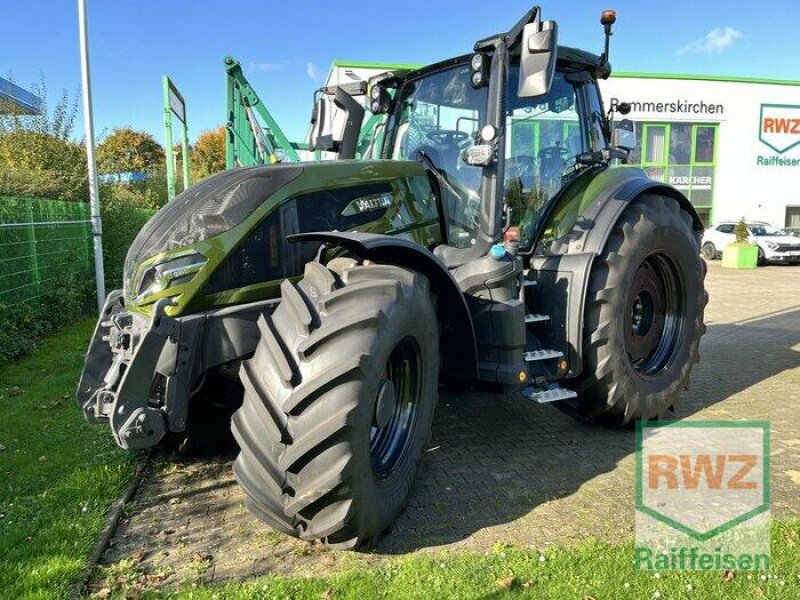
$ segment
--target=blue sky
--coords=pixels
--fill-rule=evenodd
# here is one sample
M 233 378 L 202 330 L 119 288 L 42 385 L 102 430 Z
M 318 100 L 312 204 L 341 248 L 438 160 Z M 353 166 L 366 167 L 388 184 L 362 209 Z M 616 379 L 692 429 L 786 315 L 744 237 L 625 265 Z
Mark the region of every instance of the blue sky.
M 313 90 L 320 85 L 333 59 L 427 63 L 468 52 L 476 39 L 509 28 L 533 3 L 516 0 L 483 3 L 473 0 L 414 0 L 374 3 L 379 9 L 363 10 L 366 3 L 344 0 L 323 3 L 310 1 L 120 0 L 89 0 L 90 42 L 97 132 L 124 125 L 147 130 L 162 140 L 160 77 L 166 72 L 176 81 L 187 100 L 191 137 L 222 122 L 224 115 L 223 56 L 230 54 L 239 59 L 255 88 L 292 139 L 301 139 L 307 128 Z M 612 50 L 612 62 L 617 70 L 731 75 L 800 80 L 800 62 L 792 59 L 800 48 L 796 25 L 800 18 L 800 3 L 795 0 L 769 0 L 756 4 L 739 0 L 722 1 L 578 0 L 571 2 L 541 0 L 545 17 L 559 21 L 561 43 L 600 51 L 603 36 L 598 20 L 601 9 L 613 7 L 620 13 Z M 74 93 L 79 85 L 76 0 L 3 0 L 3 18 L 0 24 L 0 75 L 11 73 L 24 88 L 43 73 L 54 97 L 64 88 Z

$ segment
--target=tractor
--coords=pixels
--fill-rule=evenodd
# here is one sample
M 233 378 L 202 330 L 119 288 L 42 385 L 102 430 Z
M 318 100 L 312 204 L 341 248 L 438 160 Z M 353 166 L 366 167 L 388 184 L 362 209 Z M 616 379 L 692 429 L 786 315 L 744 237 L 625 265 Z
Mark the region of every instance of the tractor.
M 77 402 L 89 422 L 108 424 L 122 449 L 149 448 L 181 436 L 203 440 L 210 428 L 230 425 L 240 451 L 232 468 L 251 512 L 277 531 L 339 549 L 364 549 L 374 543 L 404 509 L 429 439 L 440 388 L 487 390 L 553 406 L 583 420 L 614 428 L 663 417 L 688 385 L 704 327 L 705 265 L 698 254 L 703 224 L 689 201 L 678 191 L 624 164 L 636 138 L 623 103 L 607 114 L 597 82 L 610 75 L 609 44 L 616 13 L 604 11 L 605 49 L 600 55 L 557 45 L 558 27 L 535 7 L 507 32 L 478 41 L 470 53 L 409 72 L 385 73 L 357 89 L 338 88 L 319 98 L 312 119 L 311 150 L 337 154 L 338 160 L 236 168 L 214 175 L 176 196 L 143 227 L 128 252 L 122 290 L 110 292 L 90 344 L 77 392 Z M 376 160 L 353 160 L 366 110 L 386 116 Z M 342 113 L 331 127 L 330 97 Z M 205 413 L 205 426 L 193 425 Z

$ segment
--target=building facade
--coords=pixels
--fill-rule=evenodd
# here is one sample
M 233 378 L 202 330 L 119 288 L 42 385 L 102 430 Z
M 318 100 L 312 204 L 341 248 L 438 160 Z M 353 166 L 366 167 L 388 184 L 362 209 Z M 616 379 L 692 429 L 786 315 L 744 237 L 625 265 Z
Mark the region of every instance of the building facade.
M 605 104 L 609 108 L 621 102 L 630 102 L 632 110 L 628 117 L 637 123 L 638 149 L 632 154 L 630 163 L 641 166 L 653 177 L 671 184 L 685 193 L 707 223 L 740 219 L 766 221 L 773 225 L 800 227 L 800 82 L 679 75 L 620 73 L 601 83 Z

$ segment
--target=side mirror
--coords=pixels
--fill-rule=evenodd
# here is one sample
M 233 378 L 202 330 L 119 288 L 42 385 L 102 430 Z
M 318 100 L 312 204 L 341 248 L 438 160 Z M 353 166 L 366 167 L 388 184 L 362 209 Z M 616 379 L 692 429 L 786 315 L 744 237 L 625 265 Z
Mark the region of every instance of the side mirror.
M 311 129 L 309 135 L 309 150 L 314 151 L 320 149 L 320 142 L 325 130 L 327 113 L 327 99 L 324 95 L 320 94 L 317 99 L 311 117 Z
M 536 19 L 523 28 L 518 95 L 521 98 L 537 97 L 546 94 L 549 90 L 553 80 L 557 56 L 557 33 L 558 29 L 556 21 L 541 21 L 537 13 Z
M 635 124 L 632 120 L 626 119 L 615 122 L 612 134 L 612 147 L 622 149 L 630 152 L 636 148 L 636 135 Z

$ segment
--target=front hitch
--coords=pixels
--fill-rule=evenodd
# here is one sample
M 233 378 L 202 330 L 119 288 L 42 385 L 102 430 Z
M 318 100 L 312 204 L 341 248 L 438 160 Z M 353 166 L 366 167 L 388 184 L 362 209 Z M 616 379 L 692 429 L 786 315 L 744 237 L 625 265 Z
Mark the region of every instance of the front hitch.
M 125 311 L 121 292 L 115 291 L 109 295 L 88 350 L 77 393 L 77 401 L 89 423 L 109 422 L 118 445 L 126 449 L 148 448 L 156 445 L 168 431 L 185 431 L 189 394 L 196 342 L 200 329 L 196 327 L 182 327 L 181 320 L 166 316 L 164 310 L 170 303 L 169 299 L 159 300 L 154 306 L 150 318 L 134 313 Z

